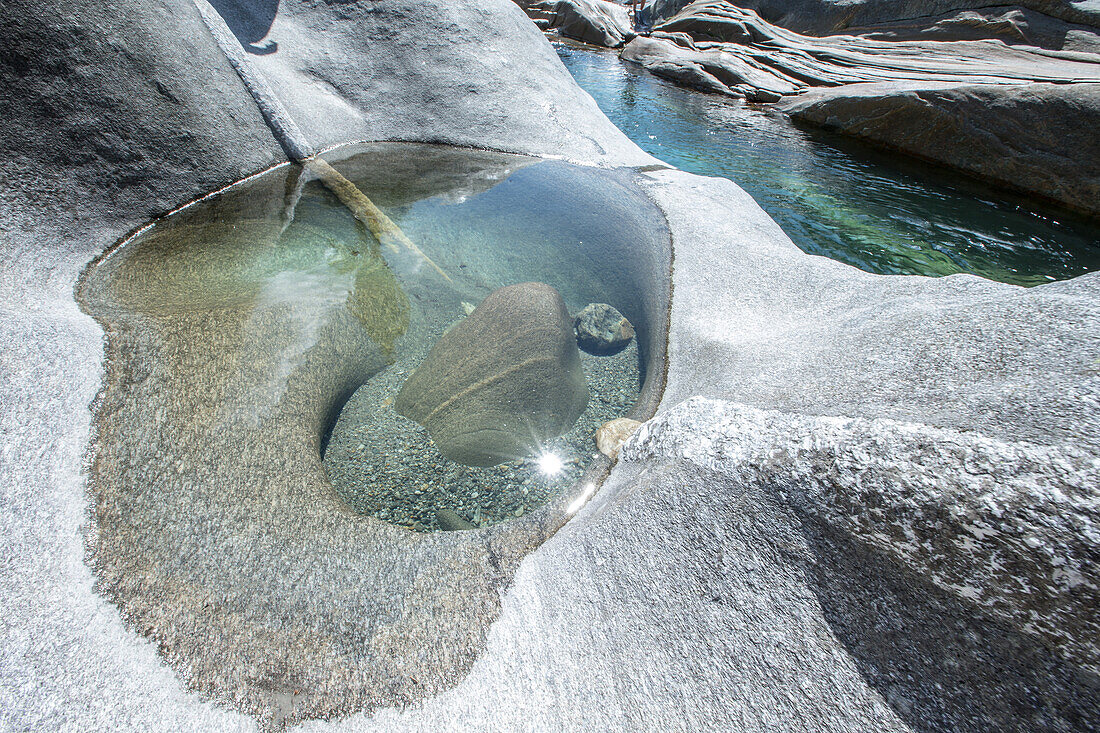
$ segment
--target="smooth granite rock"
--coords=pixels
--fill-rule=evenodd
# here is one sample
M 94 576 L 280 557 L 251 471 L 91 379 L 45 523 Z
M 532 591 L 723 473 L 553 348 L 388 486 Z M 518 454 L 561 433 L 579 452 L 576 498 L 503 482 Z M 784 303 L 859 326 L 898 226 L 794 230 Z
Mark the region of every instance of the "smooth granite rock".
M 965 276 L 937 278 L 875 276 L 799 251 L 746 194 L 730 181 L 667 171 L 640 175 L 667 218 L 676 250 L 665 405 L 645 449 L 618 463 L 587 505 L 579 493 L 576 516 L 523 561 L 498 597 L 499 615 L 450 684 L 346 716 L 304 721 L 301 731 L 578 730 L 911 731 L 1085 731 L 1100 728 L 1094 622 L 1080 601 L 1095 591 L 1095 484 L 1074 495 L 1057 491 L 1089 477 L 1100 457 L 1100 275 L 1024 289 Z M 84 460 L 93 435 L 91 406 L 103 384 L 104 332 L 73 300 L 75 280 L 87 262 L 148 219 L 282 159 L 258 112 L 188 2 L 78 2 L 6 4 L 0 26 L 3 169 L 0 189 L 2 341 L 0 491 L 2 728 L 20 730 L 246 731 L 294 720 L 319 690 L 270 688 L 271 718 L 243 714 L 235 689 L 207 694 L 189 690 L 174 648 L 159 648 L 98 592 L 84 552 L 89 503 Z M 551 155 L 610 167 L 653 163 L 601 117 L 521 10 L 504 0 L 316 3 L 283 0 L 266 36 L 244 35 L 259 65 L 314 145 L 402 137 Z M 336 557 L 320 568 L 350 580 L 314 602 L 336 616 L 359 588 L 351 579 L 390 564 L 395 555 Z M 448 605 L 422 623 L 417 607 L 406 605 L 396 620 L 432 641 L 426 659 L 455 651 Z M 331 657 L 359 647 L 320 649 L 300 634 L 318 679 L 339 683 L 343 669 Z M 396 664 L 389 691 L 414 689 L 423 661 Z M 291 586 L 315 568 L 270 568 L 270 579 Z M 309 490 L 325 496 L 316 457 L 297 453 L 318 477 Z M 1014 512 L 998 518 L 999 486 Z M 488 545 L 479 557 L 489 569 L 500 556 Z M 179 555 L 180 568 L 218 557 Z M 269 548 L 257 526 L 255 561 Z M 942 488 L 923 469 L 951 479 Z M 1094 1 L 1066 5 L 1090 13 Z
M 742 8 L 729 0 L 698 0 L 673 17 L 656 26 L 651 38 L 639 37 L 627 44 L 621 57 L 649 68 L 659 65 L 699 68 L 712 78 L 709 85 L 734 96 L 793 95 L 814 87 L 830 87 L 856 83 L 905 80 L 914 82 L 971 84 L 1072 83 L 1100 81 L 1100 55 L 1046 51 L 1025 46 L 1010 47 L 998 41 L 960 41 L 951 43 L 912 41 L 885 41 L 853 36 L 810 37 L 767 22 L 754 11 Z
M 198 695 L 152 641 L 94 588 L 96 577 L 85 561 L 85 533 L 89 517 L 85 463 L 94 431 L 90 407 L 104 384 L 104 331 L 74 301 L 74 286 L 82 269 L 115 242 L 155 217 L 286 159 L 252 99 L 206 29 L 190 0 L 102 3 L 75 1 L 65 5 L 31 2 L 5 6 L 1 12 L 0 147 L 7 161 L 0 174 L 0 306 L 2 310 L 0 501 L 0 542 L 7 560 L 0 569 L 5 660 L 0 666 L 0 689 L 21 691 L 0 704 L 0 728 L 67 730 L 256 730 L 258 719 L 240 712 L 235 688 L 210 697 Z M 276 52 L 253 56 L 312 144 L 320 147 L 371 139 L 412 139 L 550 155 L 588 163 L 638 165 L 654 163 L 601 115 L 593 100 L 576 87 L 552 48 L 513 3 L 395 2 L 323 4 L 283 0 L 266 37 L 241 39 Z M 281 718 L 292 717 L 302 698 L 270 688 L 266 694 Z M 256 1 L 244 9 L 262 16 L 272 4 Z M 318 665 L 317 670 L 339 685 L 340 676 Z M 163 622 L 184 629 L 170 615 Z M 209 647 L 208 635 L 193 642 Z
M 594 437 L 597 447 L 604 455 L 612 459 L 617 459 L 622 446 L 638 429 L 643 424 L 639 421 L 628 418 L 617 418 L 606 423 L 599 428 Z
M 1021 8 L 1037 16 L 1045 16 L 1042 22 L 1053 25 L 1060 21 L 1067 28 L 1071 24 L 1100 29 L 1100 5 L 1094 0 L 1024 0 L 1007 5 L 992 5 L 984 0 L 908 0 L 902 3 L 895 0 L 737 0 L 736 5 L 756 12 L 769 22 L 797 32 L 820 36 L 836 33 L 857 33 L 869 27 L 899 23 L 930 26 L 942 21 L 944 16 L 960 17 L 962 11 L 976 10 L 986 12 L 1000 8 Z M 643 22 L 654 25 L 670 18 L 692 4 L 692 0 L 647 0 L 640 15 Z M 1058 42 L 1055 37 L 1050 37 L 1053 44 Z
M 1100 84 L 1035 84 L 1018 86 L 930 85 L 915 83 L 881 83 L 812 90 L 781 105 L 793 118 L 928 160 L 1014 190 L 1036 195 L 1092 216 L 1100 216 L 1100 111 Z
M 620 47 L 634 35 L 628 11 L 623 5 L 609 0 L 538 0 L 534 2 L 527 0 L 515 0 L 543 30 L 556 30 L 561 36 L 578 40 L 595 45 L 612 48 Z
M 846 34 L 884 40 L 929 40 L 946 41 L 996 39 L 1009 44 L 1026 45 L 1049 49 L 1095 53 L 1100 51 L 1100 28 L 1063 21 L 1038 12 L 1017 6 L 1008 5 L 959 10 L 938 15 L 878 22 L 867 26 L 849 27 L 842 31 Z
M 568 311 L 558 291 L 543 283 L 524 283 L 496 289 L 465 319 L 438 339 L 425 359 L 403 385 L 393 404 L 398 413 L 425 426 L 443 456 L 469 466 L 490 466 L 538 453 L 539 446 L 567 432 L 587 405 L 588 392 Z

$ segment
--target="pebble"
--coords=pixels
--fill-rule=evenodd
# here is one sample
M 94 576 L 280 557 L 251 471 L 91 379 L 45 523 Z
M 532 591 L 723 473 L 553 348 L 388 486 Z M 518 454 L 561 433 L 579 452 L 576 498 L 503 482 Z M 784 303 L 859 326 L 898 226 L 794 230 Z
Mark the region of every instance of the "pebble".
M 594 436 L 595 441 L 600 452 L 613 460 L 617 458 L 620 449 L 623 444 L 641 425 L 639 421 L 627 418 L 617 418 L 606 423 L 597 430 Z

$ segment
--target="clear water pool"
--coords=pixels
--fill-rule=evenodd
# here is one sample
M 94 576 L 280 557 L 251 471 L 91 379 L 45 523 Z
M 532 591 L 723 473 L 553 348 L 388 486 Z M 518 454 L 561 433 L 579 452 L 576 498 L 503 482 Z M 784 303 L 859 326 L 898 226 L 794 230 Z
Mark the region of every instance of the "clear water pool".
M 197 202 L 134 235 L 88 266 L 77 291 L 81 304 L 108 333 L 105 386 L 99 397 L 90 479 L 94 524 L 88 540 L 99 589 L 118 604 L 135 628 L 155 641 L 190 686 L 279 727 L 283 723 L 411 702 L 454 685 L 473 662 L 499 609 L 502 588 L 521 559 L 563 524 L 607 468 L 606 458 L 595 459 L 594 426 L 616 416 L 648 417 L 661 387 L 668 298 L 669 238 L 660 213 L 635 184 L 632 170 L 606 171 L 520 156 L 426 145 L 379 144 L 334 151 L 331 164 L 386 214 L 416 249 L 373 235 L 310 169 L 284 165 Z M 636 325 L 634 346 L 611 357 L 580 356 L 588 392 L 587 405 L 569 431 L 533 447 L 557 455 L 551 471 L 538 453 L 490 467 L 467 466 L 444 458 L 426 428 L 394 411 L 394 398 L 443 334 L 474 318 L 466 312 L 499 288 L 533 280 L 557 289 L 569 314 L 592 302 L 609 302 Z M 441 508 L 461 516 L 477 530 L 437 532 Z M 577 350 L 570 320 L 560 316 L 560 344 Z M 449 365 L 472 374 L 477 353 L 461 352 Z
M 697 174 L 729 178 L 744 188 L 805 252 L 826 256 L 875 273 L 941 275 L 965 272 L 995 280 L 1027 286 L 1068 278 L 1100 268 L 1100 226 L 1057 210 L 1038 208 L 1023 199 L 999 194 L 926 165 L 900 160 L 832 135 L 797 128 L 784 116 L 762 107 L 678 87 L 620 59 L 615 54 L 560 42 L 554 44 L 567 68 L 613 122 L 647 152 L 676 167 Z

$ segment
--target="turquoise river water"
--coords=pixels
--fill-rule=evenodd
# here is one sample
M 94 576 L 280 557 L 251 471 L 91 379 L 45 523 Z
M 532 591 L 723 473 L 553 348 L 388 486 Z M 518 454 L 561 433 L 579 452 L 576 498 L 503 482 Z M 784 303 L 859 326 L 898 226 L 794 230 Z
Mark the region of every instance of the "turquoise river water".
M 618 58 L 616 54 L 556 42 L 558 53 L 573 76 L 623 132 L 650 154 L 687 172 L 729 178 L 744 188 L 804 251 L 829 257 L 875 273 L 941 275 L 966 272 L 1009 283 L 1029 285 L 1073 277 L 1100 268 L 1100 226 L 1057 210 L 1040 208 L 1023 199 L 997 193 L 924 164 L 900 161 L 839 137 L 796 127 L 784 116 L 759 106 L 680 88 Z

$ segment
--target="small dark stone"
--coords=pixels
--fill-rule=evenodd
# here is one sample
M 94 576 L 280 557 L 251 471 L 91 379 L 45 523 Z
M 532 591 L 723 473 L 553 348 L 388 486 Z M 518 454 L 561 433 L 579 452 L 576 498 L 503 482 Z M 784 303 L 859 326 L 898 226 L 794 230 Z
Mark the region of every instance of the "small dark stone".
M 440 527 L 444 531 L 459 531 L 476 529 L 476 526 L 451 509 L 441 509 L 436 512 L 436 520 Z
M 616 308 L 604 303 L 593 303 L 585 307 L 575 318 L 575 330 L 579 346 L 587 352 L 597 355 L 609 355 L 619 352 L 628 345 L 635 333 L 633 326 Z

